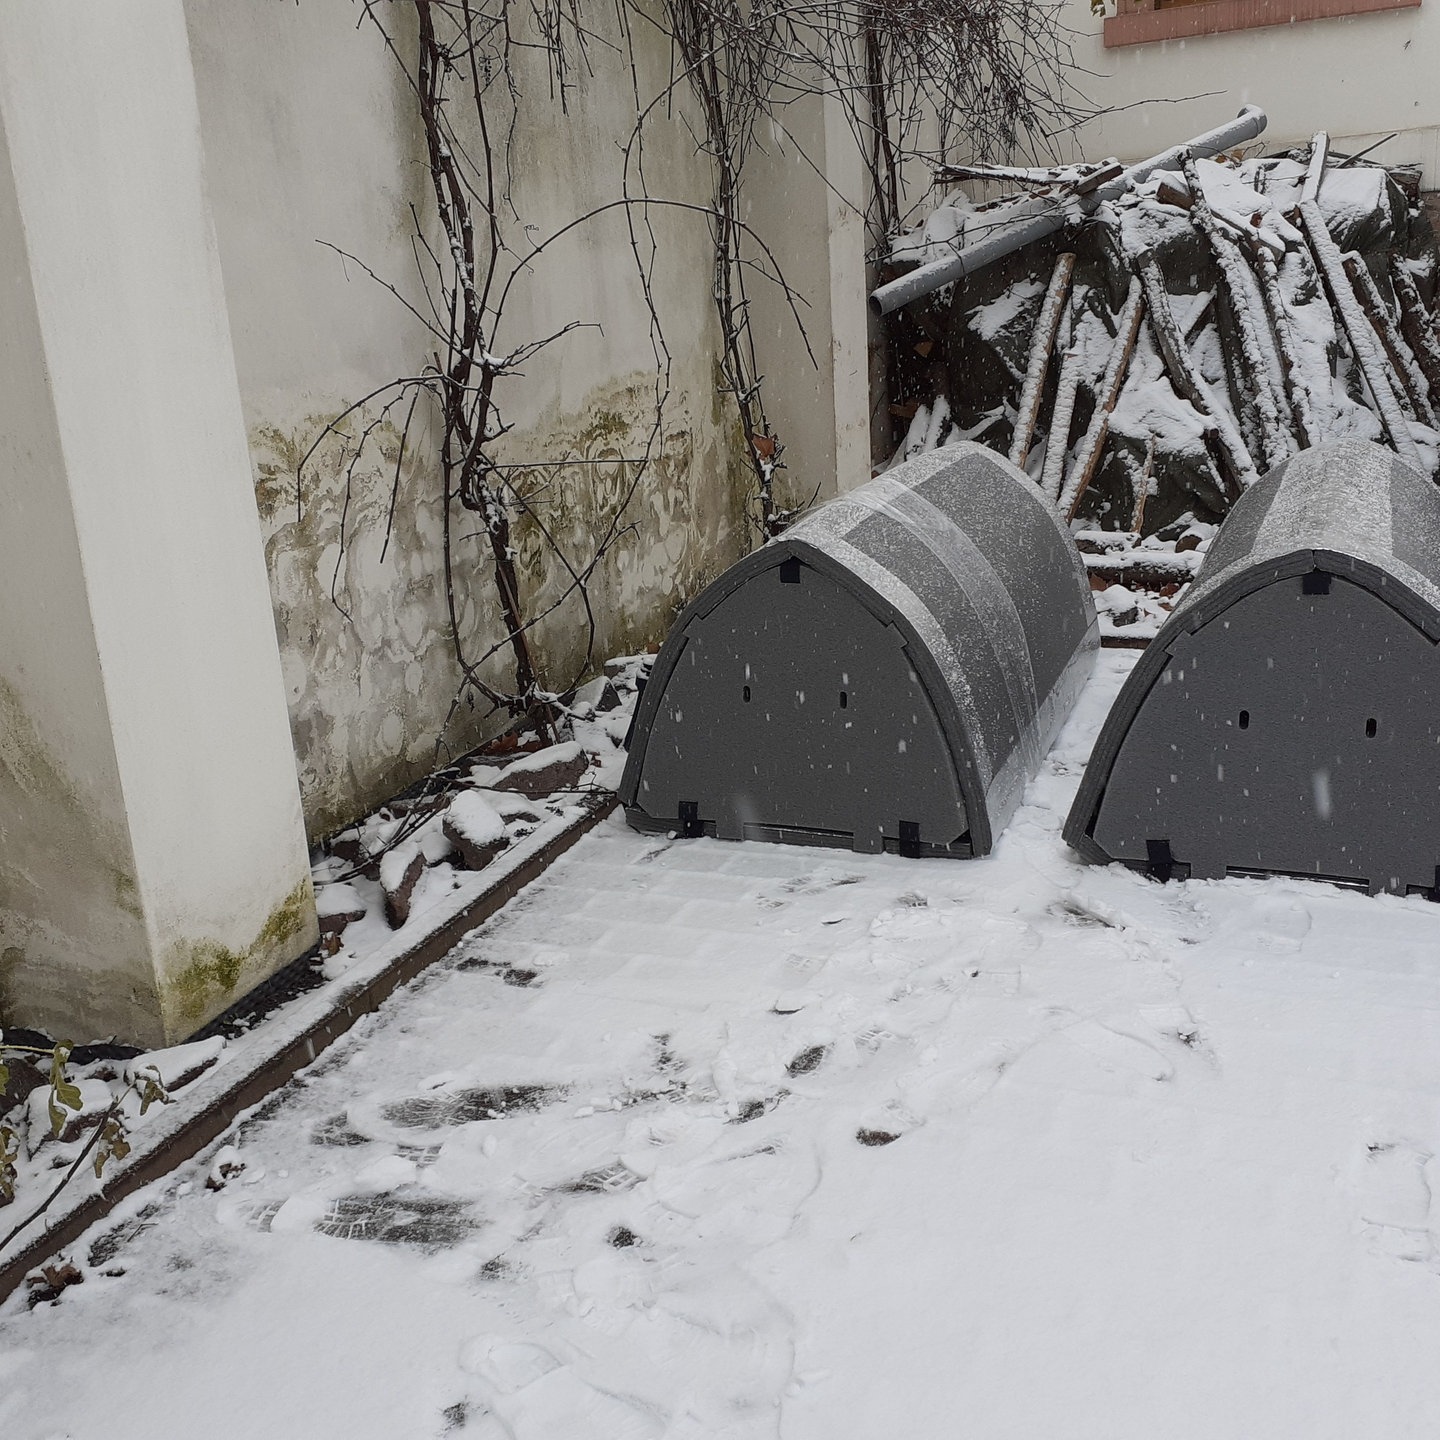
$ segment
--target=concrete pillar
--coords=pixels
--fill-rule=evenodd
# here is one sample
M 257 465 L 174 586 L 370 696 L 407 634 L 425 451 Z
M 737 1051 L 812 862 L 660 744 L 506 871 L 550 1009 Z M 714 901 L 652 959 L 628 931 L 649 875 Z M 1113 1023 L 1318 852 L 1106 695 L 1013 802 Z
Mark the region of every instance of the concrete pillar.
M 0 1023 L 36 1025 L 78 1040 L 109 1034 L 144 1045 L 180 1039 L 314 941 L 316 929 L 302 817 L 220 270 L 206 199 L 197 105 L 180 0 L 0 1 L 0 540 Z
M 868 175 L 841 106 L 833 97 L 814 95 L 786 104 L 779 120 L 761 122 L 770 129 L 751 158 L 746 173 L 747 221 L 772 250 L 790 286 L 800 297 L 798 308 L 814 356 L 813 364 L 782 292 L 753 274 L 747 277 L 759 369 L 764 376 L 766 409 L 785 448 L 784 504 L 807 500 L 817 491 L 822 501 L 870 479 L 870 405 L 864 205 Z

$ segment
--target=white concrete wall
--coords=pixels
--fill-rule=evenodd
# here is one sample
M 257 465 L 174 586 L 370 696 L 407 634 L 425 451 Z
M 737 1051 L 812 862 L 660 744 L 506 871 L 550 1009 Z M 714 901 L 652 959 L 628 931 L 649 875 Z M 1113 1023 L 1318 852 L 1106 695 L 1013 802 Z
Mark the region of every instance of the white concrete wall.
M 134 864 L 54 407 L 48 386 L 28 253 L 6 145 L 0 167 L 0 399 L 0 662 L 0 1018 L 11 1023 L 74 1023 L 100 1034 L 106 1026 L 143 1028 L 154 1018 L 143 999 L 152 990 L 147 936 L 135 891 Z
M 1097 158 L 1112 154 L 1126 160 L 1140 159 L 1232 118 L 1243 104 L 1257 104 L 1267 112 L 1270 124 L 1261 142 L 1266 149 L 1307 142 L 1316 130 L 1327 129 L 1337 149 L 1351 153 L 1394 130 L 1402 133 L 1373 155 L 1379 163 L 1422 163 L 1426 188 L 1440 187 L 1440 88 L 1434 81 L 1440 62 L 1440 8 L 1430 4 L 1398 11 L 1323 20 L 1105 50 L 1099 21 L 1077 2 L 1070 19 L 1083 34 L 1075 49 L 1077 64 L 1095 73 L 1078 81 L 1093 102 L 1122 111 L 1082 127 L 1076 137 L 1076 152 Z
M 49 6 L 6 0 L 0 3 L 0 112 L 15 200 L 7 232 L 11 310 L 21 324 L 3 347 L 20 384 L 0 397 L 10 425 L 33 440 L 29 452 L 7 453 L 3 483 L 23 508 L 7 512 L 8 544 L 28 548 L 31 531 L 9 523 L 27 508 L 35 520 L 36 552 L 56 558 L 48 575 L 21 556 L 0 660 L 32 736 L 74 787 L 75 806 L 115 848 L 111 901 L 95 910 L 96 852 L 58 861 L 33 908 L 8 923 L 41 934 L 51 900 L 74 882 L 92 894 L 92 924 L 114 924 L 128 993 L 69 1007 L 29 998 L 22 1013 L 44 1021 L 60 1009 L 93 1028 L 106 1018 L 129 1038 L 150 1041 L 181 1036 L 315 939 L 306 851 L 216 247 L 207 210 L 198 116 L 180 0 L 145 0 L 122 7 L 96 0 Z M 12 989 L 24 994 L 29 955 L 15 961 Z M 144 924 L 144 962 L 136 957 L 135 920 Z
M 798 308 L 813 360 L 781 290 L 752 275 L 748 283 L 755 316 L 755 342 L 769 416 L 786 452 L 778 488 L 782 505 L 802 504 L 816 494 L 822 500 L 866 482 L 871 474 L 869 369 L 864 207 L 866 171 L 852 135 L 835 100 L 816 96 L 788 104 L 777 119 L 765 124 L 746 180 L 744 218 L 772 250 L 781 272 L 799 298 Z
M 297 518 L 294 464 L 326 423 L 359 396 L 420 366 L 434 342 L 376 282 L 317 242 L 331 241 L 418 300 L 407 206 L 431 213 L 422 134 L 402 74 L 348 0 L 237 6 L 230 0 L 185 0 L 213 204 L 306 810 L 312 834 L 323 834 L 393 793 L 446 755 L 466 750 L 501 723 L 465 707 L 447 721 L 459 682 L 448 633 L 441 569 L 441 513 L 432 450 L 412 449 L 402 470 L 395 536 L 381 560 L 401 415 L 393 415 L 373 459 L 356 472 L 343 552 L 341 446 L 322 446 Z M 614 458 L 640 454 L 653 413 L 654 357 L 623 213 L 610 213 L 556 246 L 519 285 L 496 344 L 507 348 L 575 320 L 590 324 L 531 361 L 500 395 L 514 429 L 500 449 L 514 463 L 575 457 L 607 464 L 517 473 L 517 483 L 549 486 L 538 508 L 573 559 L 588 559 L 593 536 L 612 524 L 631 472 Z M 649 216 L 661 243 L 653 284 L 673 362 L 658 459 L 619 523 L 632 527 L 598 570 L 591 591 L 599 627 L 594 659 L 660 639 L 678 605 L 740 553 L 737 429 L 716 394 L 708 248 L 703 216 L 658 208 Z M 542 121 L 519 127 L 511 157 L 517 222 L 506 237 L 517 249 L 621 193 L 619 145 L 635 116 L 628 72 L 615 52 L 598 43 L 566 114 L 548 104 L 549 82 L 538 56 L 518 76 Z M 648 133 L 645 160 L 652 195 L 703 204 L 708 190 L 684 128 L 664 117 Z M 472 538 L 457 547 L 461 630 L 473 654 L 501 634 L 484 547 Z M 582 608 L 570 601 L 537 633 L 548 684 L 563 685 L 584 662 Z M 534 523 L 519 525 L 516 546 L 531 613 L 557 598 L 564 569 L 546 556 Z M 640 28 L 641 88 L 659 87 L 668 72 L 668 50 Z M 381 7 L 403 33 L 411 7 Z M 487 672 L 503 685 L 505 663 Z

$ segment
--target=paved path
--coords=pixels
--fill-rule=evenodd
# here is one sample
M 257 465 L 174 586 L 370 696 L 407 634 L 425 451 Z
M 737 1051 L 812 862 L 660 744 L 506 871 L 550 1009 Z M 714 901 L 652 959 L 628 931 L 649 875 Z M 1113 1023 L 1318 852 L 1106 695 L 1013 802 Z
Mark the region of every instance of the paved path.
M 613 820 L 240 1130 L 242 1170 L 217 1191 L 204 1186 L 209 1159 L 131 1203 L 126 1221 L 90 1237 L 84 1284 L 28 1314 L 18 1296 L 0 1312 L 0 1432 L 7 1440 L 272 1439 L 845 1440 L 1124 1440 L 1403 1437 L 1440 1433 L 1440 1211 L 1431 1207 L 1440 1141 L 1440 911 L 1419 900 L 1372 899 L 1288 881 L 1157 886 L 1127 872 L 1081 867 L 1057 833 L 1099 718 L 1133 657 L 1111 653 L 994 858 L 957 863 L 636 836 Z

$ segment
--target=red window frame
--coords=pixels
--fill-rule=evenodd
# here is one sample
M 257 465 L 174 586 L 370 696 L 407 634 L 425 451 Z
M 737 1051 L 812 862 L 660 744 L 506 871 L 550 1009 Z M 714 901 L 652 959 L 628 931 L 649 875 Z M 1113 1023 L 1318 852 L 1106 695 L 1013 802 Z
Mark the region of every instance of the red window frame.
M 1310 20 L 1415 8 L 1422 0 L 1200 0 L 1155 8 L 1155 0 L 1117 0 L 1117 13 L 1104 20 L 1103 42 L 1106 49 L 1166 40 L 1183 39 L 1233 31 L 1291 24 Z

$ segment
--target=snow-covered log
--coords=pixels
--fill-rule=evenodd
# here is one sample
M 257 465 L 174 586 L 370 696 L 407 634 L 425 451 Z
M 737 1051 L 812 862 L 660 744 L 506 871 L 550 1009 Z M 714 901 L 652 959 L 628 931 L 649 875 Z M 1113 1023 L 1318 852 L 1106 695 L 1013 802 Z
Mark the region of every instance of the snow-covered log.
M 1390 272 L 1400 312 L 1401 330 L 1427 382 L 1432 405 L 1440 405 L 1440 347 L 1421 298 L 1403 256 L 1391 255 Z
M 1146 507 L 1153 482 L 1154 464 L 1156 452 L 1155 440 L 1153 436 L 1148 440 L 1145 462 L 1136 479 L 1134 490 L 1134 506 L 1132 514 L 1131 528 L 1134 534 L 1143 534 Z
M 1253 302 L 1253 279 L 1233 238 L 1220 229 L 1193 160 L 1186 160 L 1184 172 L 1192 197 L 1191 219 L 1204 235 L 1217 262 L 1237 329 L 1250 383 L 1247 394 L 1255 415 L 1264 465 L 1267 471 L 1289 457 L 1291 447 L 1282 422 L 1283 384 L 1280 362 L 1262 313 L 1257 315 Z
M 1146 252 L 1136 261 L 1136 271 L 1144 287 L 1147 315 L 1159 350 L 1174 388 L 1200 414 L 1213 421 L 1213 429 L 1207 428 L 1206 443 L 1230 499 L 1235 499 L 1258 478 L 1252 458 L 1226 413 L 1218 406 L 1190 356 L 1174 314 L 1159 266 L 1152 253 Z
M 1356 300 L 1339 251 L 1330 235 L 1318 205 L 1314 200 L 1302 200 L 1298 208 L 1307 239 L 1332 307 L 1339 317 L 1371 394 L 1376 411 L 1389 442 L 1396 451 L 1418 467 L 1424 467 L 1405 418 L 1395 397 L 1384 360 L 1375 342 L 1372 330 Z
M 1066 252 L 1058 257 L 1034 329 L 1009 457 L 1013 464 L 1024 468 L 1037 423 L 1046 374 L 1076 261 L 1075 253 Z
M 1415 358 L 1399 334 L 1369 270 L 1359 255 L 1352 252 L 1344 257 L 1343 266 L 1350 279 L 1356 295 L 1387 355 L 1392 379 L 1398 381 L 1397 398 L 1408 405 L 1413 417 L 1435 429 L 1435 415 L 1429 402 L 1427 385 L 1415 362 Z
M 1284 385 L 1297 446 L 1302 450 L 1313 444 L 1317 434 L 1310 390 L 1299 362 L 1292 318 L 1281 291 L 1278 269 L 1274 256 L 1268 248 L 1257 246 L 1254 251 L 1256 271 L 1280 357 Z
M 1058 502 L 1064 481 L 1064 470 L 1079 381 L 1085 362 L 1084 351 L 1076 345 L 1068 350 L 1063 357 L 1041 478 L 1041 490 L 1053 504 Z
M 1110 419 L 1121 392 L 1143 321 L 1144 299 L 1141 281 L 1132 279 L 1126 302 L 1119 319 L 1116 338 L 1099 391 L 1095 412 L 1080 445 L 1071 475 L 1059 497 L 1057 507 L 1067 522 L 1073 519 L 1078 504 L 1092 480 L 1109 431 Z M 1143 517 L 1143 495 L 1138 502 Z
M 1328 157 L 1328 133 L 1321 131 L 1315 134 L 1312 141 L 1311 154 L 1306 176 L 1302 186 L 1300 200 L 1301 204 L 1317 201 Z

